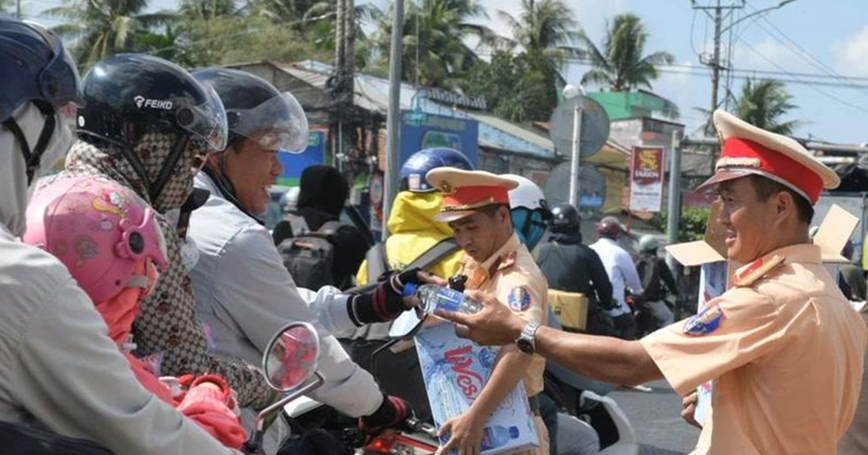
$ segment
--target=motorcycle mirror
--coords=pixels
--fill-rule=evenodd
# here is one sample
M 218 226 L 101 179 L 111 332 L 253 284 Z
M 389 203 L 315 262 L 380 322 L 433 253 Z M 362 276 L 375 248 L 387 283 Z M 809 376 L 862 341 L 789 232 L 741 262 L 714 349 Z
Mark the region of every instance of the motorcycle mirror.
M 271 339 L 263 356 L 263 372 L 267 383 L 276 390 L 287 393 L 284 397 L 259 412 L 252 432 L 242 449 L 245 454 L 261 455 L 264 423 L 270 415 L 280 411 L 288 403 L 315 390 L 324 383 L 324 377 L 316 371 L 320 349 L 319 338 L 315 329 L 311 324 L 303 322 L 294 322 L 285 326 Z
M 281 329 L 271 340 L 263 358 L 263 369 L 267 383 L 273 388 L 282 392 L 287 392 L 296 388 L 307 381 L 316 371 L 320 349 L 319 338 L 315 329 L 311 324 L 303 322 L 293 322 Z

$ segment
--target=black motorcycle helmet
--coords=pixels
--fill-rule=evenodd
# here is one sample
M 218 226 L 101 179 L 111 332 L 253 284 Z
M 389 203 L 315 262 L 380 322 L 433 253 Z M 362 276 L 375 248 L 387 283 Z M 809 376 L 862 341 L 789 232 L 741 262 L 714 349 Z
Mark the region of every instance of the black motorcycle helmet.
M 149 184 L 149 195 L 154 201 L 171 176 L 189 141 L 194 140 L 197 149 L 219 152 L 225 148 L 227 136 L 226 114 L 220 100 L 213 91 L 196 81 L 187 71 L 168 61 L 147 55 L 121 54 L 96 63 L 83 80 L 83 105 L 78 112 L 77 133 L 85 142 L 93 139 L 118 146 L 142 179 Z M 172 149 L 172 154 L 154 182 L 149 179 L 141 159 L 133 152 L 143 135 L 155 130 L 168 133 L 176 133 L 177 139 Z
M 227 113 L 229 132 L 229 145 L 243 138 L 258 142 L 264 149 L 294 153 L 301 153 L 308 146 L 308 128 L 307 119 L 303 108 L 290 92 L 282 93 L 269 82 L 248 72 L 224 68 L 207 68 L 191 73 L 198 81 L 212 88 L 220 98 Z
M 550 224 L 550 228 L 553 233 L 571 234 L 578 233 L 580 229 L 581 217 L 576 208 L 570 204 L 567 203 L 555 204 L 551 209 L 552 219 Z

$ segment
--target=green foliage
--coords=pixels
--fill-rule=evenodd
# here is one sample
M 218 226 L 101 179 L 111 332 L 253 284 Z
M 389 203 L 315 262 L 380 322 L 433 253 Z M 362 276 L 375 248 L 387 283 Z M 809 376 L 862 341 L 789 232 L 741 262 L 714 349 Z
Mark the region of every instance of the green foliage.
M 97 61 L 118 53 L 134 51 L 135 36 L 171 22 L 177 17 L 173 13 L 164 11 L 150 14 L 143 13 L 148 4 L 148 0 L 69 0 L 65 5 L 47 10 L 43 14 L 64 18 L 70 21 L 52 29 L 61 36 L 74 41 L 72 52 L 77 62 L 84 67 L 88 67 Z
M 332 54 L 320 51 L 300 37 L 298 33 L 290 28 L 274 24 L 266 18 L 258 17 L 222 16 L 209 20 L 202 19 L 191 21 L 187 27 L 183 53 L 190 66 L 198 67 L 267 60 L 282 62 L 289 62 L 312 58 L 328 61 Z
M 787 91 L 783 82 L 769 79 L 762 80 L 748 79 L 742 88 L 741 95 L 736 105 L 735 115 L 745 121 L 760 128 L 777 133 L 787 135 L 792 134 L 793 130 L 804 123 L 800 121 L 782 121 L 781 118 L 798 106 L 791 103 L 792 97 Z
M 494 38 L 494 34 L 489 28 L 468 21 L 486 16 L 478 0 L 421 0 L 420 3 L 408 3 L 403 29 L 402 79 L 411 82 L 419 81 L 420 86 L 454 88 L 480 58 L 463 40 L 474 35 L 485 43 Z M 364 18 L 376 27 L 370 38 L 366 70 L 387 67 L 391 45 L 392 15 L 393 4 L 383 11 L 369 4 L 364 11 Z
M 643 55 L 648 33 L 638 16 L 629 13 L 617 15 L 611 25 L 607 27 L 607 34 L 600 49 L 585 35 L 580 35 L 594 67 L 582 77 L 582 84 L 599 84 L 613 91 L 621 92 L 643 87 L 651 89 L 651 81 L 659 77 L 655 65 L 673 63 L 674 57 L 666 52 L 656 52 L 646 56 Z
M 521 122 L 529 120 L 548 120 L 557 101 L 556 87 L 554 83 L 555 69 L 551 61 L 546 56 L 526 53 L 515 55 L 505 51 L 498 51 L 493 54 L 490 63 L 480 61 L 472 68 L 463 84 L 463 89 L 470 94 L 476 96 L 481 95 L 486 97 L 490 110 L 496 115 L 515 122 Z
M 679 226 L 678 242 L 685 242 L 699 240 L 703 239 L 709 215 L 709 209 L 704 208 L 684 207 L 683 206 Z M 668 215 L 663 212 L 656 213 L 649 222 L 655 228 L 663 232 L 667 232 Z

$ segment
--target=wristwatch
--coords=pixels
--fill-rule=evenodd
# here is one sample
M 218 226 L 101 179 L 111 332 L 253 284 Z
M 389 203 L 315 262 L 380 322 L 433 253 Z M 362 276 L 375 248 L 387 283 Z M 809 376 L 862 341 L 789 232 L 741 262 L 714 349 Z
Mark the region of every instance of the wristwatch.
M 520 351 L 527 354 L 534 354 L 535 350 L 535 335 L 540 326 L 537 322 L 528 322 L 523 329 L 517 339 L 516 337 L 515 343 Z

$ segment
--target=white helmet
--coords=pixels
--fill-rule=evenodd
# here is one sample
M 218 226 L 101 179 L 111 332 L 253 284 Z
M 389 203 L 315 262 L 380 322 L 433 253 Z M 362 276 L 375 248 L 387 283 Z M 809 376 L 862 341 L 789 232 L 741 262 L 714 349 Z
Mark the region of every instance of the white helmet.
M 504 174 L 503 177 L 516 181 L 519 185 L 515 188 L 509 191 L 510 208 L 514 209 L 523 207 L 532 210 L 541 209 L 548 210 L 543 192 L 540 187 L 530 180 L 524 177 L 512 174 Z
M 533 249 L 542 238 L 546 232 L 551 215 L 542 190 L 529 179 L 517 175 L 507 174 L 501 176 L 518 182 L 518 186 L 509 192 L 511 220 L 517 234 L 529 249 Z

